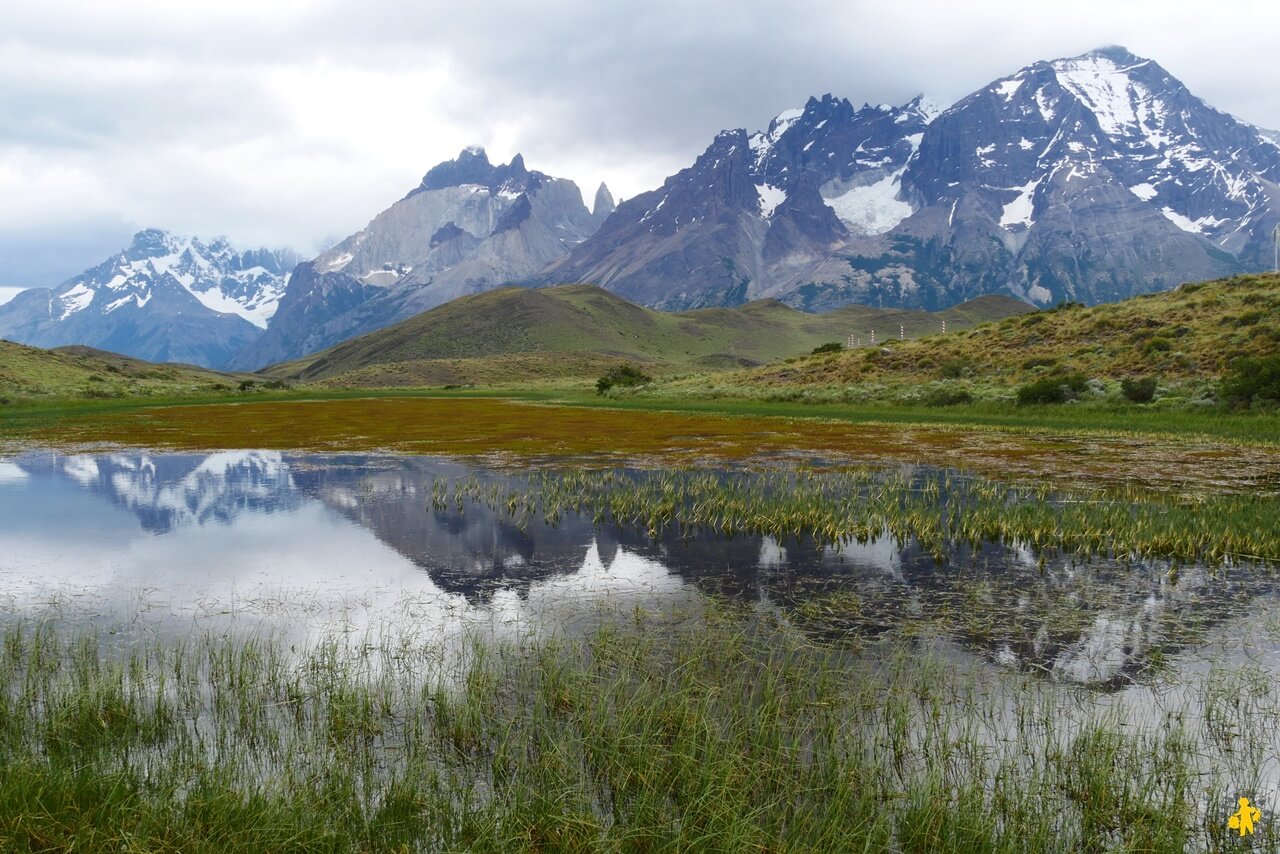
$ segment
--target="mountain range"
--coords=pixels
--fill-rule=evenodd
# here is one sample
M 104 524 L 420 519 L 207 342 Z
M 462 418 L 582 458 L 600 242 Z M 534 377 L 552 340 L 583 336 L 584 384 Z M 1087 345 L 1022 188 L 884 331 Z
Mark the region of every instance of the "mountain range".
M 262 334 L 276 311 L 298 256 L 286 250 L 237 251 L 224 238 L 207 242 L 152 229 L 136 233 L 130 246 L 93 268 L 52 289 L 36 288 L 25 290 L 0 308 L 0 337 L 39 347 L 85 345 L 154 362 L 175 362 L 220 368 Z
M 521 156 L 499 165 L 474 146 L 428 171 L 420 183 L 359 231 L 312 259 L 297 264 L 284 252 L 237 253 L 226 245 L 144 231 L 122 255 L 52 290 L 28 291 L 0 309 L 0 336 L 41 346 L 82 343 L 145 358 L 250 370 L 301 357 L 465 296 L 508 285 L 596 284 L 637 304 L 669 311 L 735 306 L 767 297 L 812 312 L 853 304 L 938 310 L 986 294 L 1007 294 L 1041 307 L 1063 301 L 1106 302 L 1208 278 L 1268 268 L 1280 212 L 1280 136 L 1213 109 L 1154 61 L 1111 46 L 1071 58 L 1039 62 L 989 84 L 945 109 L 920 96 L 903 105 L 862 105 L 828 94 L 778 115 L 763 131 L 723 130 L 694 162 L 654 189 L 617 205 L 602 185 L 589 209 L 574 182 L 527 169 Z
M 1039 62 L 981 88 L 944 111 L 919 98 L 903 106 L 862 106 L 827 95 L 779 115 L 765 132 L 723 131 L 692 166 L 620 207 L 599 232 L 546 270 L 543 281 L 592 281 L 639 302 L 674 309 L 774 297 L 799 307 L 819 310 L 849 303 L 940 308 L 984 293 L 1007 292 L 1042 306 L 1066 300 L 1096 303 L 1170 287 L 1184 281 L 1264 268 L 1271 262 L 1271 232 L 1280 220 L 1280 148 L 1274 135 L 1209 107 L 1158 64 L 1114 47 L 1051 62 Z
M 420 185 L 372 220 L 365 228 L 295 270 L 276 316 L 264 335 L 229 364 L 232 368 L 251 369 L 311 353 L 363 333 L 386 326 L 456 298 L 528 278 L 590 236 L 613 211 L 614 201 L 605 185 L 598 189 L 593 210 L 587 209 L 576 183 L 527 169 L 520 154 L 504 165 L 491 165 L 483 148 L 469 147 L 456 158 L 428 170 Z

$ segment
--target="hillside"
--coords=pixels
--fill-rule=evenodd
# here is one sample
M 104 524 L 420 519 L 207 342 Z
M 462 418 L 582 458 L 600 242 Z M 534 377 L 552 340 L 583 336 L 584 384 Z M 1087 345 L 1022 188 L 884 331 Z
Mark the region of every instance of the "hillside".
M 230 390 L 241 378 L 191 366 L 170 364 L 156 364 L 82 346 L 72 346 L 47 350 L 0 340 L 0 403 L 14 403 L 29 399 L 59 397 L 106 398 L 182 394 L 203 391 Z
M 1048 377 L 1077 373 L 1112 390 L 1124 379 L 1156 378 L 1164 398 L 1203 396 L 1237 358 L 1280 354 L 1280 275 L 1262 274 L 1185 285 L 1175 290 L 1093 307 L 1068 304 L 1045 312 L 1008 318 L 961 332 L 836 354 L 799 358 L 780 364 L 719 377 L 718 382 L 752 395 L 797 391 L 843 391 L 855 398 L 917 399 L 941 388 L 967 392 L 977 399 L 1008 399 L 1015 387 Z
M 618 361 L 641 361 L 657 372 L 721 370 L 754 366 L 810 351 L 817 345 L 879 330 L 879 336 L 905 334 L 912 338 L 940 329 L 944 319 L 952 330 L 1032 309 L 1006 296 L 985 297 L 939 313 L 852 306 L 816 316 L 768 299 L 736 307 L 668 313 L 643 308 L 600 288 L 587 285 L 568 285 L 543 289 L 506 288 L 458 299 L 391 327 L 342 344 L 304 359 L 266 369 L 270 375 L 337 385 L 425 385 L 470 382 L 490 384 L 546 377 L 594 377 Z

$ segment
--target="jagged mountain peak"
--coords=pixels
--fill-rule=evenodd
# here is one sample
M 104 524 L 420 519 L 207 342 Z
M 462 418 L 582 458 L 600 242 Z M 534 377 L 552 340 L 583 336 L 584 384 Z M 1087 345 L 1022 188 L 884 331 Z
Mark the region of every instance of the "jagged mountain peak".
M 508 164 L 491 164 L 484 147 L 468 146 L 455 159 L 443 162 L 431 168 L 425 175 L 420 185 L 411 192 L 410 196 L 426 191 L 473 185 L 494 189 L 505 186 L 509 188 L 528 189 L 548 177 L 541 173 L 528 171 L 521 153 L 516 153 Z
M 264 249 L 237 251 L 225 237 L 206 241 L 156 228 L 137 231 L 129 245 L 99 264 L 53 289 L 32 289 L 0 308 L 0 336 L 37 346 L 86 345 L 154 361 L 179 361 L 220 368 L 264 329 L 276 310 L 297 257 L 291 251 Z
M 316 351 L 358 334 L 371 331 L 457 297 L 531 277 L 594 233 L 613 210 L 612 197 L 597 198 L 597 214 L 586 207 L 581 189 L 571 181 L 529 170 L 520 153 L 505 164 L 493 164 L 483 149 L 475 145 L 429 170 L 418 187 L 373 217 L 366 226 L 298 267 L 267 334 L 236 357 L 232 367 L 253 369 Z
M 611 192 L 605 183 L 601 182 L 595 194 L 592 206 L 592 215 L 598 219 L 602 219 L 612 213 L 616 208 L 616 202 Z

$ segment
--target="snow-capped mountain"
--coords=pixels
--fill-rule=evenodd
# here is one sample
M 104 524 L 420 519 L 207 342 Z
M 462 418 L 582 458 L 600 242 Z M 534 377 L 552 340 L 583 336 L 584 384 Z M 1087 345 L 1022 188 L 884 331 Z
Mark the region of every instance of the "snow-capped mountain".
M 289 251 L 260 249 L 240 252 L 222 238 L 208 242 L 153 229 L 138 232 L 127 249 L 53 289 L 28 289 L 0 308 L 0 337 L 44 348 L 78 343 L 153 361 L 172 361 L 220 368 L 261 333 L 275 312 L 297 258 Z
M 822 260 L 852 235 L 883 232 L 912 210 L 897 198 L 903 169 L 919 145 L 926 126 L 939 109 L 920 97 L 898 108 L 886 105 L 856 108 L 848 101 L 828 95 L 778 115 L 765 131 L 749 134 L 743 129 L 722 132 L 692 166 L 669 178 L 661 188 L 624 202 L 596 235 L 547 269 L 541 277 L 546 282 L 583 281 L 597 283 L 635 301 L 669 310 L 744 302 L 771 285 L 783 283 Z
M 654 191 L 625 202 L 596 235 L 548 268 L 541 282 L 590 281 L 649 305 L 676 308 L 735 303 L 773 296 L 802 308 L 821 309 L 852 303 L 938 308 L 991 292 L 1009 292 L 1043 305 L 1066 299 L 1097 302 L 1173 286 L 1183 281 L 1267 267 L 1280 199 L 1280 144 L 1276 136 L 1209 107 L 1159 65 L 1116 47 L 1079 56 L 1034 64 L 980 89 L 945 111 L 920 98 L 904 106 L 854 107 L 830 95 L 779 115 L 763 132 L 723 131 L 697 161 Z
M 587 208 L 575 183 L 527 169 L 520 154 L 507 164 L 491 164 L 483 148 L 471 147 L 427 172 L 420 185 L 375 218 L 366 227 L 297 269 L 266 334 L 232 363 L 237 368 L 256 368 L 319 350 L 356 335 L 375 330 L 455 298 L 527 278 L 589 237 L 613 210 L 613 199 L 603 184 L 596 193 L 594 211 Z
M 261 514 L 294 510 L 304 501 L 296 488 L 287 459 L 277 451 L 233 451 L 202 455 L 129 453 L 60 455 L 43 453 L 22 458 L 21 468 L 31 474 L 56 474 L 110 500 L 114 504 L 136 516 L 142 528 L 158 535 L 184 526 L 229 525 L 241 514 Z

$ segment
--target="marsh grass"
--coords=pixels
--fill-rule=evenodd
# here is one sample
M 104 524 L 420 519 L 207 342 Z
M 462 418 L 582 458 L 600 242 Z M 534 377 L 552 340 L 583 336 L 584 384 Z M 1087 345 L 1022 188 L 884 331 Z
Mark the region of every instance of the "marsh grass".
M 986 542 L 1027 545 L 1044 558 L 1063 553 L 1123 560 L 1168 559 L 1220 564 L 1280 560 L 1280 507 L 1274 497 L 1263 495 L 1170 496 L 1133 488 L 1071 492 L 1042 484 L 1019 485 L 979 478 L 947 470 L 866 468 L 836 471 L 773 469 L 727 473 L 681 469 L 536 471 L 501 483 L 470 477 L 433 482 L 427 506 L 464 508 L 471 501 L 505 512 L 523 526 L 535 518 L 554 525 L 565 513 L 582 514 L 598 524 L 610 523 L 642 530 L 653 538 L 709 532 L 723 536 L 766 535 L 779 540 L 807 537 L 832 546 L 890 536 L 901 544 L 913 540 L 943 563 L 959 543 L 976 549 Z
M 1178 851 L 1227 845 L 1224 807 L 1244 785 L 1261 784 L 1261 756 L 1280 708 L 1276 692 L 1253 693 L 1254 679 L 1213 671 L 1201 689 L 1204 726 L 1194 705 L 1170 710 L 1149 725 L 1015 674 L 991 674 L 938 652 L 925 638 L 896 638 L 860 655 L 839 644 L 815 643 L 775 616 L 714 606 L 700 617 L 638 613 L 581 637 L 474 646 L 460 659 L 431 644 L 325 644 L 299 651 L 269 640 L 202 637 L 184 641 L 142 640 L 124 647 L 103 637 L 28 626 L 9 627 L 0 646 L 0 841 L 7 850 L 269 851 L 551 851 L 770 850 L 843 851 Z M 1277 840 L 1266 823 L 1254 846 L 1275 848 Z

